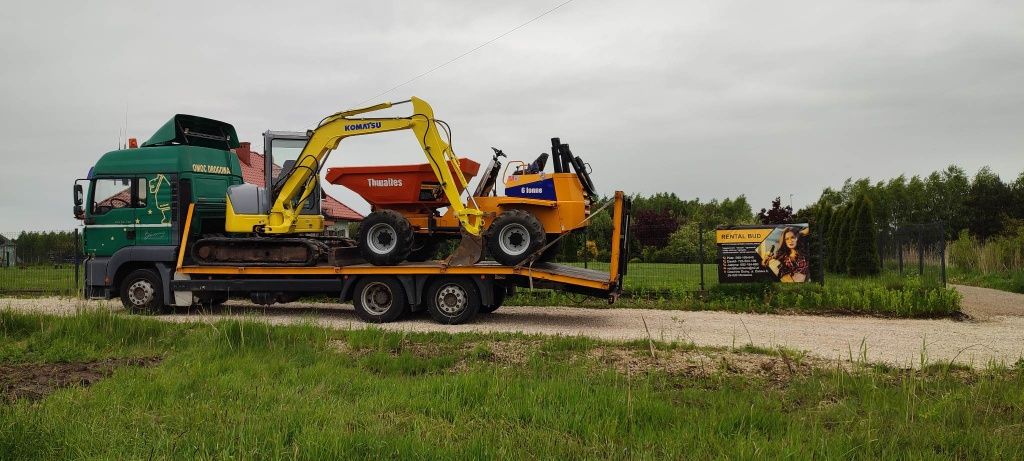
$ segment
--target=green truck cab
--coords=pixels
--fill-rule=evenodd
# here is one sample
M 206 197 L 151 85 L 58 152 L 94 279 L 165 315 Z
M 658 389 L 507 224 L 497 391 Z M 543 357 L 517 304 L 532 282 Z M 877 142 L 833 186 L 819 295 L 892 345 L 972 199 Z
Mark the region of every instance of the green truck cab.
M 77 180 L 74 186 L 75 216 L 84 222 L 85 292 L 86 297 L 110 299 L 128 293 L 144 304 L 174 304 L 170 286 L 185 218 L 190 203 L 195 205 L 191 232 L 197 235 L 223 233 L 226 191 L 229 186 L 244 183 L 238 157 L 229 150 L 239 146 L 237 134 L 232 124 L 195 116 L 179 114 L 175 116 L 139 147 L 112 151 L 103 155 L 91 169 L 87 178 Z

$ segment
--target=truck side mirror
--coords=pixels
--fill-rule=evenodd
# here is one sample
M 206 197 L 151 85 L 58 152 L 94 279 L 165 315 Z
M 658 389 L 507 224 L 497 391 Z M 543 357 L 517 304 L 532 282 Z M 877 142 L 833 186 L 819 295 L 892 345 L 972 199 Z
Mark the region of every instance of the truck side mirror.
M 84 202 L 83 195 L 83 189 L 81 184 L 75 184 L 73 196 L 74 196 L 74 207 L 73 212 L 76 219 L 84 218 L 84 211 L 82 206 Z

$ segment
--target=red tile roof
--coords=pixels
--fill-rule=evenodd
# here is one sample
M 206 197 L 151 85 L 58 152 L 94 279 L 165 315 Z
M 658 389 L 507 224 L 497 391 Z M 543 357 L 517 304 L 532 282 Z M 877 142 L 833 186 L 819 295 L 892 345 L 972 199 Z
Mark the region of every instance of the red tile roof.
M 242 142 L 240 147 L 234 151 L 239 158 L 244 182 L 261 186 L 265 186 L 264 164 L 264 155 L 251 150 L 251 144 L 247 142 Z M 321 206 L 322 212 L 327 220 L 361 221 L 364 217 L 336 199 L 323 192 Z M 275 175 L 280 171 L 280 167 L 276 163 L 273 167 Z

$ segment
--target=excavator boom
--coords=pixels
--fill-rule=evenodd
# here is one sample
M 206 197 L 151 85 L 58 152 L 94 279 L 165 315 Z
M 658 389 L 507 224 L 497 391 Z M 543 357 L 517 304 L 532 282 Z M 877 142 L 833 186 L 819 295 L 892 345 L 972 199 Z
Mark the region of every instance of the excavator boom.
M 396 103 L 383 103 L 372 106 L 340 112 L 327 117 L 314 129 L 308 132 L 309 138 L 292 167 L 281 180 L 265 189 L 249 184 L 230 186 L 227 195 L 225 229 L 229 233 L 258 234 L 264 243 L 255 243 L 247 247 L 211 241 L 207 243 L 207 255 L 230 255 L 205 263 L 214 264 L 252 257 L 248 253 L 257 254 L 263 244 L 268 250 L 277 250 L 269 236 L 283 237 L 289 235 L 319 233 L 325 229 L 323 215 L 301 213 L 305 204 L 316 190 L 320 171 L 327 157 L 345 138 L 404 130 L 412 130 L 429 162 L 452 212 L 458 219 L 464 237 L 463 243 L 450 260 L 448 265 L 473 265 L 481 259 L 483 214 L 470 196 L 467 205 L 462 202 L 461 191 L 467 189 L 468 183 L 459 166 L 459 161 L 449 145 L 441 136 L 431 107 L 426 101 L 412 96 L 409 100 Z M 353 118 L 353 116 L 381 110 L 403 103 L 412 103 L 413 113 L 410 117 L 377 118 Z M 316 248 L 292 243 L 288 246 L 295 259 L 305 250 L 303 261 L 315 261 L 319 257 L 305 248 Z
M 462 204 L 460 190 L 467 188 L 467 181 L 458 167 L 450 169 L 449 165 L 458 165 L 458 160 L 448 144 L 441 137 L 430 105 L 424 100 L 415 97 L 399 103 L 384 103 L 364 108 L 340 112 L 327 117 L 312 131 L 309 139 L 286 178 L 269 191 L 270 210 L 240 210 L 229 191 L 226 230 L 234 233 L 287 234 L 319 232 L 323 231 L 322 216 L 301 215 L 302 205 L 314 191 L 318 180 L 318 174 L 327 157 L 344 138 L 410 129 L 414 132 L 441 186 L 445 196 L 465 232 L 474 236 L 481 235 L 482 213 L 476 206 Z M 413 116 L 402 118 L 349 118 L 354 115 L 382 110 L 406 102 L 412 102 Z

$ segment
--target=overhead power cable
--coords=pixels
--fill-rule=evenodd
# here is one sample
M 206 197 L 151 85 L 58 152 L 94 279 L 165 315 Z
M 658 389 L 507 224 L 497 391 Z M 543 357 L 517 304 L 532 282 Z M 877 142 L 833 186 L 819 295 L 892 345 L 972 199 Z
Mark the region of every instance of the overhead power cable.
M 469 50 L 445 62 L 415 76 L 380 93 L 364 100 L 355 105 L 357 107 L 374 100 L 408 84 L 413 82 L 462 58 L 473 53 L 482 48 L 534 22 L 549 14 L 574 1 L 575 0 L 567 0 L 547 10 L 527 21 L 492 38 Z

